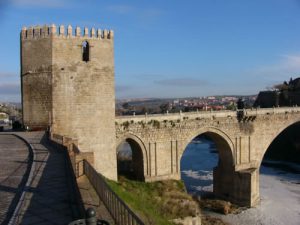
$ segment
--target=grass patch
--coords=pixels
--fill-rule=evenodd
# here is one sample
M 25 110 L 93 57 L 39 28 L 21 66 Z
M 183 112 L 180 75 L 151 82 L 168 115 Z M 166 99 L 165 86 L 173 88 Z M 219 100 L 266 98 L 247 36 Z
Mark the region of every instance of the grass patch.
M 148 183 L 133 181 L 120 177 L 119 182 L 107 181 L 110 186 L 118 195 L 122 199 L 128 204 L 128 206 L 134 210 L 146 224 L 165 225 L 174 225 L 170 220 L 177 218 L 183 218 L 189 216 L 197 216 L 200 212 L 197 202 L 193 200 L 191 196 L 186 193 L 185 187 L 182 181 L 171 180 Z

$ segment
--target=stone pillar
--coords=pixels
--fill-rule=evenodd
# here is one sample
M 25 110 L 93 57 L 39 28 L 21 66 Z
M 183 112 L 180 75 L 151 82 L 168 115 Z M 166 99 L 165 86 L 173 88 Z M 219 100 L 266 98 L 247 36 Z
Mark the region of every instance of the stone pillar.
M 234 202 L 240 205 L 244 205 L 250 207 L 252 207 L 258 204 L 260 200 L 259 197 L 259 169 L 255 168 L 251 168 L 249 169 L 244 170 L 236 172 L 235 171 L 234 182 L 234 189 L 233 198 Z
M 214 170 L 214 193 L 216 197 L 230 201 L 238 205 L 243 206 L 253 207 L 259 203 L 259 169 L 253 168 L 235 172 L 233 168 L 230 170 L 219 167 L 215 167 Z
M 220 166 L 218 166 L 214 168 L 213 173 L 213 189 L 214 195 L 218 198 L 230 200 L 233 193 L 232 188 L 233 190 L 233 183 L 234 169 L 233 167 L 229 168 L 224 167 Z

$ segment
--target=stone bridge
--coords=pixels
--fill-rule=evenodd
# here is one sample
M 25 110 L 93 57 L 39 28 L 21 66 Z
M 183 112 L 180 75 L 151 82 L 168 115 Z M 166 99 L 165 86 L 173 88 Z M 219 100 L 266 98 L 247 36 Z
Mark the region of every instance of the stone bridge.
M 137 177 L 141 180 L 150 181 L 166 179 L 180 179 L 180 160 L 187 145 L 195 137 L 201 134 L 206 134 L 214 140 L 217 146 L 219 154 L 219 164 L 214 170 L 214 191 L 216 195 L 234 202 L 251 206 L 256 204 L 259 199 L 259 175 L 258 170 L 265 152 L 275 137 L 292 124 L 300 121 L 300 107 L 248 110 L 237 112 L 228 111 L 214 112 L 205 112 L 124 117 L 115 118 L 114 43 L 114 32 L 105 30 L 84 28 L 82 35 L 79 27 L 75 27 L 75 35 L 70 24 L 66 30 L 62 24 L 58 30 L 54 24 L 49 26 L 24 27 L 20 33 L 21 55 L 21 70 L 23 125 L 30 130 L 48 130 L 51 134 L 51 138 L 69 146 L 73 146 L 79 156 L 90 160 L 97 171 L 112 180 L 117 180 L 117 162 L 116 145 L 126 140 L 133 148 L 133 162 Z
M 259 170 L 264 154 L 274 139 L 284 130 L 290 126 L 300 121 L 300 107 L 289 107 L 285 108 L 255 109 L 249 109 L 237 112 L 233 111 L 205 112 L 196 112 L 172 114 L 149 115 L 139 116 L 127 116 L 117 117 L 115 121 L 116 129 L 117 146 L 126 141 L 131 145 L 133 156 L 133 166 L 138 180 L 153 181 L 167 179 L 180 179 L 180 164 L 181 158 L 188 144 L 198 135 L 205 134 L 211 138 L 216 144 L 219 155 L 219 161 L 213 172 L 214 180 L 214 194 L 219 197 L 242 205 L 253 206 L 259 202 Z

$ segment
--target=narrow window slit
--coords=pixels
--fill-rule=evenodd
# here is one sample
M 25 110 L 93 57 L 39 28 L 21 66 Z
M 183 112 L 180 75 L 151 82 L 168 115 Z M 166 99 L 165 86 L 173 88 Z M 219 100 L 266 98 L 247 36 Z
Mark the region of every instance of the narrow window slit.
M 83 61 L 88 62 L 90 60 L 89 57 L 89 43 L 86 41 L 85 40 L 82 44 L 82 59 Z

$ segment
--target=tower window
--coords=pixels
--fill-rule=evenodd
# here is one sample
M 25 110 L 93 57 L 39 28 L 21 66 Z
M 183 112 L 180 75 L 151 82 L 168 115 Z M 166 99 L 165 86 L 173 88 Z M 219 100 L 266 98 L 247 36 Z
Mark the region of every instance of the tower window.
M 90 61 L 89 60 L 89 43 L 86 41 L 85 40 L 82 44 L 82 60 L 86 62 Z

